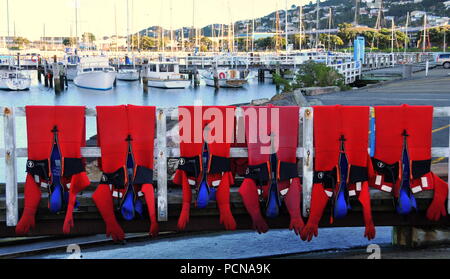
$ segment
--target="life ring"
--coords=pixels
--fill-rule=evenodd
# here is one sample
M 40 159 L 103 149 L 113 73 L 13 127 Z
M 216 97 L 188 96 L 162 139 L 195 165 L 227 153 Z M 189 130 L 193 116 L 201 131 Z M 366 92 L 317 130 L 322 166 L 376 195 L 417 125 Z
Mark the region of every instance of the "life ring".
M 220 72 L 219 74 L 219 78 L 221 79 L 225 79 L 226 78 L 226 74 L 224 72 Z
M 38 61 L 38 57 L 36 56 L 32 56 L 31 60 L 34 64 L 35 63 Z

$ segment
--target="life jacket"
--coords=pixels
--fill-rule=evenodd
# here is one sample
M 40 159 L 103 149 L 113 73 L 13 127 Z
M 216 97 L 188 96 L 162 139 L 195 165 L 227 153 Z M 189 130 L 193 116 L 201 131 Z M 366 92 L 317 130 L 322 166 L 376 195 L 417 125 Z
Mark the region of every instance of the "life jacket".
M 357 200 L 362 204 L 366 229 L 366 234 L 369 233 L 369 240 L 375 233 L 372 220 L 368 180 L 368 169 L 370 162 L 368 151 L 368 140 L 369 108 L 360 106 L 348 107 L 338 105 L 334 106 L 320 106 L 314 107 L 314 145 L 315 151 L 313 185 L 310 215 L 307 227 L 314 227 L 315 231 L 329 199 L 331 199 L 331 224 L 335 218 L 339 219 L 345 217 L 350 209 L 352 200 Z
M 67 211 L 62 232 L 68 234 L 73 226 L 73 211 L 76 205 L 76 195 L 87 187 L 90 183 L 85 171 L 84 163 L 81 154 L 81 147 L 85 147 L 85 107 L 77 106 L 27 106 L 26 111 L 28 150 L 28 159 L 26 165 L 27 176 L 25 187 L 25 208 L 21 219 L 16 227 L 16 233 L 25 235 L 35 223 L 35 214 L 41 198 L 41 188 L 47 190 L 49 195 L 48 206 L 52 213 Z
M 434 205 L 430 210 L 445 207 L 445 200 L 447 195 L 448 187 L 444 181 L 431 172 L 431 155 L 433 110 L 433 106 L 415 106 L 403 105 L 401 106 L 381 106 L 375 107 L 375 127 L 376 131 L 374 155 L 372 159 L 373 171 L 371 175 L 371 186 L 385 192 L 392 194 L 396 202 L 397 212 L 403 216 L 418 208 L 414 195 L 425 190 L 435 190 Z M 433 219 L 429 214 L 429 219 Z
M 183 231 L 189 220 L 190 206 L 192 198 L 192 189 L 196 191 L 196 206 L 199 208 L 205 208 L 208 204 L 210 200 L 216 200 L 220 211 L 220 222 L 224 225 L 227 230 L 233 230 L 237 227 L 231 212 L 230 205 L 230 187 L 234 182 L 231 172 L 229 154 L 230 156 L 230 145 L 233 141 L 234 131 L 234 119 L 235 107 L 231 106 L 180 106 L 179 111 L 180 147 L 180 157 L 178 167 L 173 180 L 174 183 L 182 186 L 182 197 L 183 201 L 182 210 L 178 223 L 178 228 Z
M 158 231 L 155 209 L 153 178 L 155 122 L 155 107 L 145 106 L 123 105 L 119 106 L 97 106 L 97 115 L 98 144 L 101 149 L 100 167 L 103 172 L 98 188 L 93 197 L 106 223 L 116 221 L 110 219 L 114 209 L 118 210 L 124 220 L 132 220 L 138 217 L 142 218 L 144 214 L 144 201 L 146 202 L 151 224 L 151 235 L 156 235 Z M 110 200 L 115 206 L 102 205 L 105 199 Z
M 268 227 L 262 215 L 261 210 L 267 218 L 275 218 L 279 215 L 283 200 L 291 217 L 291 229 L 295 229 L 297 234 L 304 225 L 300 215 L 301 193 L 301 187 L 297 169 L 298 124 L 299 120 L 299 107 L 262 106 L 264 107 L 244 107 L 245 129 L 248 152 L 248 166 L 244 180 L 239 190 L 246 208 L 252 219 L 254 228 L 259 232 L 266 232 Z

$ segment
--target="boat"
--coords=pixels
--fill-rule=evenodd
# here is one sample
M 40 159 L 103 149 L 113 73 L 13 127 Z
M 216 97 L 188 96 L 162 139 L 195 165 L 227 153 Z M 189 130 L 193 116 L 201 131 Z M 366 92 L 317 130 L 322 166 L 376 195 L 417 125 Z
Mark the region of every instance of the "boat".
M 129 69 L 125 68 L 119 68 L 117 75 L 117 79 L 119 80 L 126 81 L 135 81 L 139 80 L 140 76 L 138 69 L 133 68 Z
M 241 71 L 233 69 L 216 69 L 217 73 L 219 85 L 219 87 L 224 88 L 240 88 L 247 84 L 249 76 L 249 72 Z M 205 81 L 206 85 L 209 86 L 215 87 L 214 80 L 214 74 L 215 70 L 211 69 L 204 74 L 202 76 Z
M 25 71 L 19 67 L 7 67 L 9 68 L 0 71 L 0 89 L 4 90 L 19 91 L 28 90 L 31 85 L 31 78 L 29 74 Z
M 125 65 L 120 65 L 119 63 L 117 77 L 118 80 L 127 81 L 136 81 L 140 79 L 140 73 L 138 69 L 136 69 L 134 62 L 132 63 L 128 57 L 127 55 L 125 58 Z
M 95 56 L 91 57 L 81 57 L 77 69 L 77 74 L 74 80 L 75 85 L 81 88 L 97 90 L 110 90 L 113 86 L 116 79 L 117 73 L 114 68 L 109 65 L 109 61 L 107 57 L 101 56 Z
M 191 83 L 187 74 L 180 74 L 179 69 L 179 64 L 176 62 L 149 62 L 146 73 L 144 73 L 148 81 L 148 86 L 157 88 L 172 89 L 184 89 L 188 87 Z
M 80 58 L 75 54 L 69 54 L 64 57 L 64 61 L 66 68 L 66 74 L 67 78 L 69 81 L 73 81 L 75 78 L 77 74 L 77 69 Z

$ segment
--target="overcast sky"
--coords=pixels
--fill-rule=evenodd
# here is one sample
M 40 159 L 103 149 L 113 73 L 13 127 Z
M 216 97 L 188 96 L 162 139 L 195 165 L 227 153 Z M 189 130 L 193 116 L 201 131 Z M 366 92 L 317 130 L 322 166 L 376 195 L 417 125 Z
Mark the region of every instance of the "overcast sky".
M 193 20 L 193 1 L 195 1 L 195 20 L 197 28 L 213 23 L 227 23 L 227 22 L 261 16 L 268 14 L 277 8 L 284 9 L 286 0 L 128 0 L 130 4 L 130 15 L 134 17 L 132 31 L 140 30 L 153 25 L 161 25 L 167 28 L 171 27 L 171 15 L 170 9 L 172 5 L 172 25 L 174 29 L 183 26 L 192 26 Z M 10 20 L 10 34 L 14 35 L 14 21 L 17 36 L 22 36 L 32 39 L 37 39 L 42 36 L 45 23 L 46 36 L 68 36 L 75 33 L 75 0 L 9 0 Z M 79 12 L 79 34 L 86 31 L 92 32 L 98 36 L 115 34 L 115 6 L 117 11 L 118 35 L 126 35 L 126 6 L 127 0 L 78 0 Z M 7 35 L 7 0 L 0 0 L 0 35 Z M 307 4 L 311 0 L 287 0 L 289 8 L 293 4 Z M 134 1 L 134 9 L 131 8 Z

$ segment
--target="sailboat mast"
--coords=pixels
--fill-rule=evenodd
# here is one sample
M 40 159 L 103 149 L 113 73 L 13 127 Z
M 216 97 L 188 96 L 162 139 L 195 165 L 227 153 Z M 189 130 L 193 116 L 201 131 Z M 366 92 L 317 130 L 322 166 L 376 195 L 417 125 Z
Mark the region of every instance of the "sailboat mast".
M 424 19 L 423 34 L 423 44 L 422 42 L 423 47 L 421 48 L 423 48 L 423 52 L 425 52 L 426 46 L 426 35 L 427 37 L 426 31 L 427 15 L 425 12 Z
M 127 53 L 131 52 L 130 51 L 130 34 L 129 13 L 129 0 L 126 1 L 127 8 L 126 6 L 127 16 Z
M 170 0 L 170 33 L 171 47 L 171 51 L 173 54 L 173 7 L 172 3 L 173 4 L 172 0 Z
M 408 11 L 407 14 L 405 29 L 405 34 L 406 36 L 404 44 L 404 52 L 406 55 L 406 53 L 408 46 L 408 35 L 409 19 L 410 15 Z
M 332 9 L 330 6 L 329 11 L 329 17 L 328 34 L 328 49 L 330 52 L 331 48 L 331 36 L 332 20 Z
M 393 53 L 394 45 L 394 19 L 392 19 L 391 22 L 391 53 Z
M 301 4 L 299 7 L 299 50 L 302 50 L 302 32 L 303 30 L 302 31 L 303 23 L 302 25 L 303 15 L 303 8 Z
M 253 53 L 254 51 L 254 44 L 255 36 L 254 38 L 255 32 L 255 23 L 254 6 L 254 0 L 252 0 L 252 32 L 251 45 L 251 49 Z
M 285 46 L 286 54 L 287 56 L 288 48 L 288 7 L 287 0 L 285 0 Z
M 318 48 L 319 40 L 319 34 L 320 20 L 319 16 L 320 8 L 320 2 L 321 1 L 317 0 L 316 21 L 316 48 Z
M 9 8 L 9 0 L 6 0 L 7 12 L 7 33 L 9 38 L 10 36 L 10 16 L 9 11 L 10 13 Z
M 76 49 L 78 49 L 78 44 L 79 40 L 78 33 L 78 0 L 75 0 L 75 27 L 76 43 Z M 45 29 L 45 24 L 44 26 L 44 31 Z

